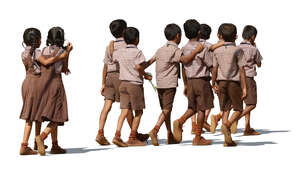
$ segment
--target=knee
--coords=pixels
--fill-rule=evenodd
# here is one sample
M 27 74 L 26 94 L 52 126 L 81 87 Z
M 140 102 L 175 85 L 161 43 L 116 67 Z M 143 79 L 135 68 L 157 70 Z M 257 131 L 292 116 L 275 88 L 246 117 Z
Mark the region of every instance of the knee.
M 162 112 L 166 118 L 167 117 L 170 116 L 171 110 L 165 109 L 167 110 L 163 110 Z
M 143 110 L 136 110 L 135 113 L 135 117 L 141 117 L 143 113 Z

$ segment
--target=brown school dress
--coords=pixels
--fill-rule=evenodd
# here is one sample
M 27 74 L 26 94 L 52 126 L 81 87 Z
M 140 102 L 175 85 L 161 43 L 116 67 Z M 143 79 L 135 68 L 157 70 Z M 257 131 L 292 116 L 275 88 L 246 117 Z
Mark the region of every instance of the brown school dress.
M 21 111 L 20 118 L 25 120 L 34 121 L 35 116 L 36 116 L 39 104 L 39 99 L 38 101 L 41 92 L 39 87 L 40 75 L 40 68 L 36 61 L 36 57 L 37 58 L 41 55 L 41 51 L 38 49 L 36 49 L 34 54 L 32 55 L 31 56 L 30 51 L 31 47 L 28 46 L 22 54 L 22 60 L 25 67 L 26 73 L 26 77 L 23 82 L 22 87 L 22 92 L 23 106 Z
M 41 66 L 41 74 L 42 74 L 40 83 L 42 87 L 42 94 L 43 94 L 40 98 L 40 106 L 36 118 L 37 121 L 50 121 L 58 123 L 58 125 L 64 125 L 64 122 L 68 121 L 68 117 L 67 102 L 66 95 L 61 75 L 61 66 L 62 66 L 61 62 L 57 62 L 53 64 L 48 66 Z M 47 58 L 52 57 L 55 55 L 59 55 L 64 51 L 60 48 L 55 46 L 49 46 L 43 49 L 42 55 Z

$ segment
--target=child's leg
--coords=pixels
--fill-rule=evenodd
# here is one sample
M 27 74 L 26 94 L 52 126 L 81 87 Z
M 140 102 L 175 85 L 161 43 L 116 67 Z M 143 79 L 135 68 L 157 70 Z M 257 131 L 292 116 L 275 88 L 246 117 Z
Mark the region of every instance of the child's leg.
M 255 110 L 256 105 L 246 105 L 246 107 L 243 111 L 239 118 L 240 119 L 244 116 L 245 116 L 250 113 L 254 108 Z
M 211 111 L 211 109 L 207 109 L 206 111 L 205 109 L 205 114 L 204 123 L 203 127 L 207 130 L 206 131 L 210 132 L 210 126 L 207 121 L 208 118 Z
M 111 109 L 113 101 L 111 100 L 105 100 L 103 108 L 100 115 L 99 122 L 99 126 L 98 135 L 100 136 L 104 136 L 104 128 L 107 118 L 107 116 Z
M 38 149 L 38 153 L 39 151 L 40 155 L 45 155 L 45 152 L 44 141 L 47 137 L 49 134 L 50 133 L 56 128 L 57 128 L 57 123 L 53 122 L 50 122 L 45 129 L 40 135 L 35 138 L 35 139 L 37 143 Z
M 35 137 L 40 135 L 41 131 L 41 127 L 42 123 L 37 121 L 35 123 Z M 34 143 L 34 150 L 37 150 L 37 145 L 35 140 Z M 44 145 L 45 149 L 46 149 L 49 147 L 46 145 Z
M 168 134 L 172 134 L 171 125 L 171 110 L 163 110 L 165 117 L 165 124 L 167 131 Z
M 230 128 L 229 124 L 230 124 L 228 119 L 230 111 L 231 110 L 227 110 L 223 112 L 222 121 L 222 131 L 224 135 L 225 139 L 224 146 L 227 146 L 233 144 L 232 138 L 231 137 L 231 133 L 229 128 Z
M 193 145 L 209 145 L 211 142 L 207 140 L 206 140 L 202 137 L 201 136 L 204 123 L 205 117 L 205 111 L 198 111 L 197 120 L 196 132 L 195 137 L 193 140 Z
M 135 116 L 133 120 L 132 127 L 128 142 L 127 142 L 129 146 L 145 146 L 145 143 L 137 139 L 136 134 L 137 136 L 137 132 L 140 122 L 143 112 L 143 110 L 136 110 L 135 112 Z
M 181 142 L 182 138 L 182 127 L 184 123 L 185 123 L 187 119 L 194 115 L 195 113 L 192 109 L 188 109 L 185 113 L 184 115 L 183 115 L 178 119 L 173 122 L 173 128 L 174 132 L 173 132 L 175 139 L 177 142 Z
M 170 124 L 169 127 L 167 123 L 171 123 L 169 122 L 167 122 L 166 119 L 170 113 L 170 110 L 163 110 L 160 115 L 158 120 L 155 126 L 149 133 L 150 139 L 151 137 L 151 142 L 154 146 L 158 146 L 159 145 L 158 143 L 157 134 L 160 128 L 164 121 L 165 122 L 166 122 L 166 126 L 168 130 L 169 133 L 170 129 Z
M 193 115 L 191 119 L 192 127 L 191 134 L 195 134 L 196 132 L 196 115 L 197 114 Z
M 245 109 L 246 111 L 246 108 L 248 112 L 246 112 L 245 117 L 245 127 L 244 134 L 245 136 L 252 135 L 259 135 L 260 133 L 256 131 L 252 128 L 251 129 L 250 122 L 250 118 L 251 112 L 255 107 L 257 105 L 247 105 Z M 242 116 L 244 113 L 243 111 Z
M 57 135 L 58 137 L 58 126 L 56 126 L 51 132 L 52 143 L 52 147 L 50 153 L 53 154 L 62 154 L 66 153 L 66 150 L 62 149 L 58 144 Z
M 24 130 L 23 140 L 21 144 L 20 153 L 20 155 L 34 155 L 38 153 L 34 151 L 29 147 L 28 146 L 28 142 L 30 135 L 30 134 L 32 127 L 32 122 L 27 120 L 26 119 Z
M 216 129 L 217 126 L 219 121 L 222 117 L 223 116 L 223 112 L 221 111 L 216 115 L 211 115 L 211 120 L 210 131 L 211 133 L 215 133 Z
M 115 134 L 115 138 L 114 136 L 113 142 L 114 144 L 120 147 L 125 147 L 129 146 L 125 143 L 123 141 L 121 138 L 121 131 L 125 118 L 126 118 L 129 111 L 129 109 L 123 109 L 122 108 L 121 113 L 118 120 L 117 128 Z
M 126 117 L 129 127 L 132 128 L 132 125 L 134 116 L 132 111 L 131 108 L 128 112 L 127 117 Z

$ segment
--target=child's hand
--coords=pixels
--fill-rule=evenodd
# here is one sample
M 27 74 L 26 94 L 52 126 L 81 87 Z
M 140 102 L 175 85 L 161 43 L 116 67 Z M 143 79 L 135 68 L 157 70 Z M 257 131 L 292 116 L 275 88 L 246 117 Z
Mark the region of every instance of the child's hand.
M 223 46 L 225 42 L 224 40 L 219 40 L 221 41 L 218 41 L 217 45 L 218 43 L 218 46 Z
M 67 75 L 71 74 L 70 70 L 68 68 L 62 72 L 65 73 L 63 74 Z
M 72 43 L 69 42 L 67 45 L 67 49 L 65 49 L 69 52 L 72 51 L 73 47 Z
M 104 94 L 105 84 L 103 84 L 101 88 L 101 95 L 104 96 Z
M 152 80 L 152 76 L 147 74 L 144 76 L 144 79 L 148 80 Z
M 185 84 L 184 87 L 183 93 L 187 98 L 187 86 Z
M 243 89 L 242 100 L 244 100 L 247 96 L 247 92 L 246 88 Z
M 214 85 L 213 88 L 215 93 L 218 94 L 219 93 L 219 89 L 218 85 Z

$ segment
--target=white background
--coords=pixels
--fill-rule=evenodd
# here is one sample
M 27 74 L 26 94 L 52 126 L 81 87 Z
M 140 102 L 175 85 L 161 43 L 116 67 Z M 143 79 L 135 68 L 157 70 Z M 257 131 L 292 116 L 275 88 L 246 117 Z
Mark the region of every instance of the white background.
M 54 169 L 72 168 L 99 169 L 188 169 L 192 168 L 197 169 L 230 169 L 264 169 L 297 169 L 297 163 L 299 151 L 299 56 L 298 52 L 299 26 L 299 4 L 295 1 L 260 1 L 256 0 L 246 1 L 191 1 L 187 0 L 177 1 L 173 0 L 163 1 L 64 1 L 60 0 L 42 1 L 25 0 L 27 1 L 1 1 L 0 8 L 1 23 L 0 32 L 0 45 L 1 49 L 0 72 L 1 76 L 0 91 L 1 114 L 0 133 L 1 137 L 0 142 L 0 169 Z M 223 148 L 223 137 L 219 131 L 214 135 L 208 133 L 203 136 L 214 141 L 211 146 L 192 146 L 190 141 L 194 138 L 190 133 L 190 120 L 185 124 L 182 144 L 168 146 L 163 144 L 158 147 L 151 146 L 128 148 L 118 148 L 113 145 L 106 147 L 98 146 L 95 140 L 98 128 L 98 119 L 103 103 L 103 98 L 100 94 L 102 67 L 102 62 L 106 45 L 113 39 L 108 26 L 111 21 L 120 18 L 125 19 L 129 26 L 136 26 L 140 32 L 140 48 L 148 59 L 154 54 L 156 50 L 166 42 L 163 32 L 164 27 L 170 23 L 177 23 L 181 28 L 185 20 L 193 18 L 212 26 L 211 42 L 217 42 L 216 33 L 219 25 L 224 22 L 231 22 L 237 25 L 239 38 L 237 42 L 241 41 L 241 31 L 246 24 L 257 26 L 258 34 L 256 42 L 264 58 L 262 67 L 258 72 L 257 82 L 258 86 L 258 105 L 252 116 L 252 126 L 262 132 L 261 136 L 243 137 L 244 119 L 239 124 L 240 132 L 233 137 L 239 142 L 239 146 L 232 148 Z M 25 73 L 20 54 L 23 50 L 22 42 L 23 31 L 29 27 L 35 27 L 40 29 L 42 33 L 42 47 L 44 47 L 48 29 L 54 26 L 60 26 L 65 29 L 67 39 L 75 45 L 70 58 L 70 67 L 72 75 L 63 77 L 67 95 L 70 121 L 63 127 L 59 128 L 59 142 L 61 146 L 68 149 L 69 154 L 62 155 L 32 156 L 19 156 L 19 150 L 23 135 L 24 121 L 19 119 L 19 115 L 22 105 L 21 86 Z M 141 122 L 140 131 L 146 133 L 154 127 L 160 111 L 157 95 L 153 90 L 148 82 L 144 84 L 145 90 L 146 108 Z M 186 99 L 182 94 L 183 83 L 180 81 L 173 109 L 172 120 L 181 116 L 187 107 Z M 119 105 L 115 104 L 108 118 L 105 130 L 106 137 L 111 141 L 115 131 L 117 118 L 120 112 Z M 127 140 L 129 129 L 125 122 L 122 133 L 123 139 Z M 167 139 L 164 124 L 159 134 L 160 139 Z M 218 113 L 218 101 L 215 100 L 215 108 L 212 113 Z M 180 47 L 188 41 L 184 35 Z M 33 146 L 33 132 L 29 144 Z M 51 146 L 50 137 L 45 143 Z M 154 73 L 154 65 L 148 70 Z

